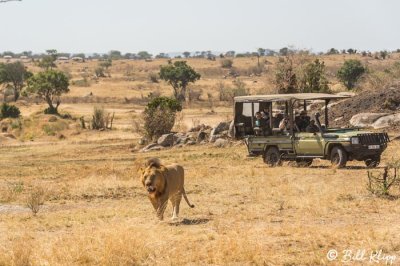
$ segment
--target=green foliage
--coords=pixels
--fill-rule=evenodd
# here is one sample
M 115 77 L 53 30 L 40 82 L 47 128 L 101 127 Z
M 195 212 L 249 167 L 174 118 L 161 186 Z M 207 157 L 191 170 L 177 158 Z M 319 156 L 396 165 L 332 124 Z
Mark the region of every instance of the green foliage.
M 181 103 L 175 99 L 170 98 L 166 97 L 156 97 L 149 102 L 143 113 L 144 127 L 147 136 L 151 139 L 157 138 L 163 134 L 169 133 L 174 125 L 175 122 L 176 112 L 182 110 Z
M 107 59 L 102 61 L 99 63 L 99 66 L 105 68 L 107 71 L 108 69 L 108 68 L 112 66 L 112 61 L 111 59 Z
M 277 87 L 279 93 L 296 93 L 298 92 L 297 85 L 297 78 L 293 64 L 292 58 L 288 57 L 283 57 L 285 58 L 280 58 L 278 64 L 277 62 L 277 67 L 275 75 L 275 83 Z
M 175 112 L 177 111 L 181 111 L 182 110 L 182 106 L 180 102 L 175 99 L 161 96 L 163 97 L 157 97 L 151 100 L 148 104 L 146 108 L 147 109 L 151 110 L 155 110 L 156 108 L 169 109 Z
M 310 63 L 306 66 L 304 75 L 301 80 L 300 83 L 302 88 L 302 92 L 310 93 L 317 92 L 328 92 L 329 90 L 328 84 L 327 80 L 325 76 L 325 67 L 324 62 L 320 62 L 318 58 L 314 62 Z
M 352 60 L 347 60 L 345 61 L 343 66 L 338 70 L 337 75 L 339 79 L 344 85 L 348 90 L 353 89 L 355 85 L 359 79 L 367 70 L 362 64 L 359 60 L 351 59 Z
M 339 54 L 339 51 L 337 49 L 333 48 L 332 48 L 326 53 L 329 55 L 334 55 Z
M 189 83 L 193 83 L 200 79 L 201 75 L 194 70 L 191 66 L 187 65 L 186 61 L 177 61 L 173 63 L 169 62 L 169 64 L 165 66 L 161 66 L 159 74 L 160 78 L 166 81 L 173 87 L 175 100 L 176 99 L 180 101 L 184 101 L 186 97 L 186 90 Z
M 185 58 L 189 58 L 191 54 L 190 52 L 186 51 L 184 52 L 183 53 L 183 54 Z
M 120 51 L 115 50 L 111 50 L 109 53 L 109 58 L 112 60 L 117 60 L 122 59 L 122 55 Z
M 221 67 L 224 68 L 231 68 L 233 65 L 233 60 L 229 59 L 225 59 L 221 60 Z
M 282 47 L 279 51 L 279 54 L 282 56 L 288 56 L 290 52 L 289 48 L 285 47 L 283 49 Z
M 17 106 L 6 104 L 8 103 L 3 103 L 0 108 L 0 119 L 11 118 L 18 118 L 20 114 L 20 111 L 18 107 Z
M 17 101 L 20 95 L 21 91 L 25 85 L 25 81 L 32 76 L 32 73 L 27 70 L 23 63 L 18 61 L 18 62 L 6 64 L 0 63 L 0 85 L 3 84 L 12 89 L 14 93 L 14 100 Z
M 58 55 L 57 50 L 52 49 L 50 50 L 46 50 L 47 55 L 43 56 L 40 61 L 39 60 L 38 66 L 46 70 L 48 70 L 56 67 L 55 61 L 57 60 Z
M 37 95 L 42 98 L 48 103 L 49 107 L 47 110 L 47 113 L 52 114 L 58 114 L 58 106 L 60 105 L 60 101 L 59 96 L 65 93 L 69 93 L 69 80 L 67 76 L 63 72 L 55 70 L 45 70 L 47 71 L 37 73 L 28 80 L 28 91 Z M 56 101 L 56 106 L 53 105 L 54 101 Z
M 146 51 L 141 51 L 137 54 L 140 60 L 141 59 L 149 59 L 153 56 L 151 54 Z
M 91 123 L 91 129 L 98 130 L 112 129 L 112 126 L 114 118 L 114 112 L 112 115 L 104 110 L 104 108 L 94 107 L 94 110 Z M 83 126 L 81 127 L 85 128 L 85 122 L 81 120 L 81 122 Z

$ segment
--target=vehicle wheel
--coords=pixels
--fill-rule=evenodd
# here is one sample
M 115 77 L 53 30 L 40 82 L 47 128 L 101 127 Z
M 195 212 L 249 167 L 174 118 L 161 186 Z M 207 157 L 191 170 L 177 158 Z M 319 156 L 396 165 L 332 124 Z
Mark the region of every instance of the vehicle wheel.
M 380 158 L 381 160 L 380 156 L 376 156 L 376 157 L 369 158 L 364 161 L 366 166 L 369 168 L 374 168 L 378 167 L 380 163 Z
M 341 168 L 345 167 L 347 162 L 347 154 L 345 150 L 341 146 L 337 146 L 333 148 L 331 152 L 331 161 L 332 165 L 337 166 L 335 167 Z
M 297 166 L 300 167 L 308 167 L 312 165 L 313 159 L 296 159 Z
M 280 153 L 277 147 L 271 147 L 267 149 L 264 155 L 264 162 L 270 166 L 270 167 L 274 167 L 282 164 L 281 163 Z

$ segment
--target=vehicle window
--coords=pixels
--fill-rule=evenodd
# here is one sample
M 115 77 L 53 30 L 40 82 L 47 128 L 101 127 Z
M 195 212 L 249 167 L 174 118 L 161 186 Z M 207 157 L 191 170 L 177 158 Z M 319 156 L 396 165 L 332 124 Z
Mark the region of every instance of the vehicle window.
M 259 111 L 259 103 L 254 103 L 254 114 L 252 114 L 252 103 L 244 103 L 243 106 L 243 116 L 250 117 L 255 115 L 255 113 Z

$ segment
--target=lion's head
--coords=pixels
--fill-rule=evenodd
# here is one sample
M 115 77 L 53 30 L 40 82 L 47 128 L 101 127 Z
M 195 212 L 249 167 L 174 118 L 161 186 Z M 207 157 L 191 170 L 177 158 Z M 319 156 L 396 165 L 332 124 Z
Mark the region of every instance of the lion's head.
M 139 172 L 141 175 L 141 181 L 144 187 L 152 198 L 163 194 L 165 190 L 166 182 L 163 172 L 167 169 L 163 166 L 158 159 L 152 158 L 147 161 L 144 168 L 140 168 Z

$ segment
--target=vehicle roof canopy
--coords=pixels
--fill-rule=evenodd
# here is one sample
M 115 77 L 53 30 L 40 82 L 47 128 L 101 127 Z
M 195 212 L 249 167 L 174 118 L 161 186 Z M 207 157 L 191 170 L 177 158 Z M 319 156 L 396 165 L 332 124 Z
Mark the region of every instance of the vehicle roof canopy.
M 258 102 L 256 101 L 262 102 L 266 101 L 273 102 L 281 101 L 300 100 L 322 100 L 341 99 L 348 98 L 351 96 L 345 95 L 339 95 L 320 93 L 297 93 L 295 94 L 280 94 L 262 95 L 240 96 L 234 98 L 235 103 L 236 102 Z

